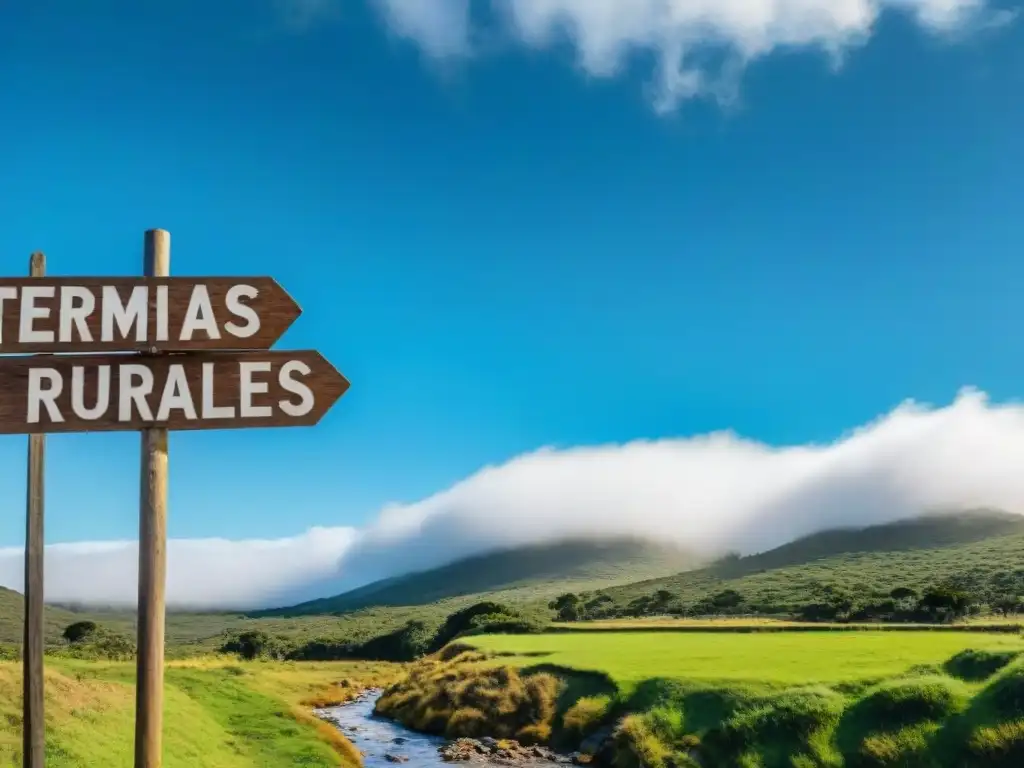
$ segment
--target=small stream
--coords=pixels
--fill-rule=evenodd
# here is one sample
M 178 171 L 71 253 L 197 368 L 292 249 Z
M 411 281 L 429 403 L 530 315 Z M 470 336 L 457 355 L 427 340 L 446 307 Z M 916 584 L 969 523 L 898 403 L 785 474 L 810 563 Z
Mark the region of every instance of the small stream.
M 382 691 L 367 691 L 353 701 L 344 705 L 317 711 L 319 717 L 334 724 L 362 753 L 364 758 L 364 768 L 385 768 L 401 763 L 412 768 L 436 768 L 440 766 L 450 766 L 439 756 L 438 749 L 447 742 L 444 738 L 414 732 L 390 720 L 374 714 L 374 707 Z M 552 766 L 552 762 L 528 760 L 513 763 L 521 768 L 547 767 Z M 482 764 L 497 765 L 510 765 L 506 762 L 482 760 Z
M 321 718 L 333 723 L 364 755 L 364 768 L 381 768 L 394 765 L 396 761 L 388 760 L 388 755 L 409 766 L 428 768 L 447 765 L 438 754 L 438 748 L 446 742 L 443 738 L 413 732 L 390 720 L 374 714 L 374 707 L 381 691 L 367 691 L 355 700 L 342 706 L 322 710 L 317 713 Z

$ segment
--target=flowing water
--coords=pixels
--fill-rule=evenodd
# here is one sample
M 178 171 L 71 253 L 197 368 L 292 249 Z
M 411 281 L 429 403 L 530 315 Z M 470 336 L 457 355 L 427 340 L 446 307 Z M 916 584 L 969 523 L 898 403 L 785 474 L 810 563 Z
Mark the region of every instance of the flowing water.
M 322 718 L 335 724 L 342 732 L 364 755 L 364 768 L 382 768 L 396 764 L 385 757 L 406 758 L 403 762 L 411 768 L 428 768 L 447 765 L 438 754 L 438 748 L 445 743 L 444 739 L 411 731 L 390 720 L 374 715 L 374 707 L 380 695 L 380 691 L 369 691 L 349 704 L 324 710 L 319 713 Z
M 323 719 L 333 723 L 364 755 L 364 768 L 389 768 L 399 762 L 411 768 L 433 768 L 452 765 L 443 761 L 437 749 L 445 743 L 445 739 L 411 731 L 392 721 L 374 714 L 374 707 L 381 691 L 368 691 L 352 702 L 341 706 L 318 711 L 318 715 Z M 530 768 L 534 766 L 552 766 L 552 762 L 540 761 L 515 762 L 520 768 Z

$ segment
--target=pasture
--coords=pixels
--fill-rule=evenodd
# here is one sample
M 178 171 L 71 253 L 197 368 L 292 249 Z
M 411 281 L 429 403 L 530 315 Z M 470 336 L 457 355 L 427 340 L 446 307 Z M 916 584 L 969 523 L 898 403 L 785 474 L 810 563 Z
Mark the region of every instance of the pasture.
M 959 652 L 969 648 L 988 651 L 1024 651 L 1024 640 L 1019 635 L 975 632 L 825 631 L 813 632 L 722 633 L 718 632 L 583 632 L 534 635 L 490 635 L 468 638 L 468 642 L 482 651 L 511 656 L 517 665 L 548 664 L 579 670 L 605 673 L 621 688 L 629 688 L 651 678 L 669 678 L 706 683 L 723 682 L 742 682 L 784 685 L 833 684 L 880 680 L 895 677 L 917 667 L 939 666 Z

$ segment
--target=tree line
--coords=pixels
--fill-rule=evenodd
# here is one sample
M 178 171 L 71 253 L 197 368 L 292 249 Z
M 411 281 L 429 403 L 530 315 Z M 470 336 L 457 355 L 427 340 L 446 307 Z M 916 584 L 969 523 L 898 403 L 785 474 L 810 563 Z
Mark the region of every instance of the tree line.
M 908 586 L 897 586 L 887 594 L 860 595 L 844 588 L 826 584 L 813 584 L 803 602 L 775 602 L 759 597 L 749 597 L 732 588 L 711 592 L 689 603 L 673 592 L 663 589 L 633 599 L 621 605 L 606 593 L 564 593 L 548 604 L 558 622 L 567 622 L 620 618 L 634 618 L 662 615 L 698 618 L 758 614 L 776 617 L 784 616 L 808 621 L 948 623 L 977 615 L 1015 616 L 1024 613 L 1024 596 L 1013 593 L 997 594 L 986 598 L 954 584 L 940 583 L 920 591 Z
M 244 659 L 268 658 L 299 661 L 322 661 L 356 659 L 399 662 L 410 661 L 428 653 L 436 652 L 457 638 L 475 634 L 500 633 L 528 633 L 541 631 L 544 625 L 509 606 L 489 601 L 483 601 L 453 612 L 434 631 L 423 621 L 413 620 L 400 627 L 363 641 L 332 638 L 324 638 L 298 643 L 279 637 L 272 637 L 260 629 L 228 634 L 220 649 L 224 653 L 236 654 Z

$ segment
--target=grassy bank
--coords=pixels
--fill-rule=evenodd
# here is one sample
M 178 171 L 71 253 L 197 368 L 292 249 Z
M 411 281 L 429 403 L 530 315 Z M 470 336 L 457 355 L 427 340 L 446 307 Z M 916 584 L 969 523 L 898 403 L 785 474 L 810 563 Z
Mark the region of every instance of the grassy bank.
M 433 659 L 417 664 L 410 675 L 386 692 L 379 710 L 412 727 L 451 736 L 498 736 L 574 749 L 604 729 L 609 738 L 591 740 L 599 762 L 621 768 L 711 765 L 721 768 L 863 768 L 887 766 L 910 768 L 1008 768 L 1024 764 L 1024 641 L 1020 637 L 969 633 L 824 633 L 723 635 L 596 633 L 592 635 L 490 636 L 468 639 L 476 648 L 453 660 Z
M 346 663 L 302 664 L 268 663 L 232 663 L 217 659 L 199 659 L 169 664 L 166 674 L 164 746 L 164 765 L 168 768 L 261 768 L 265 766 L 358 767 L 358 753 L 336 729 L 313 718 L 311 708 L 345 701 L 362 686 L 382 684 L 395 677 L 394 667 L 378 664 Z M 47 765 L 56 768 L 82 768 L 96 766 L 131 766 L 133 758 L 135 666 L 131 663 L 48 659 L 46 675 Z M 21 667 L 18 663 L 0 662 L 0 765 L 21 766 Z

